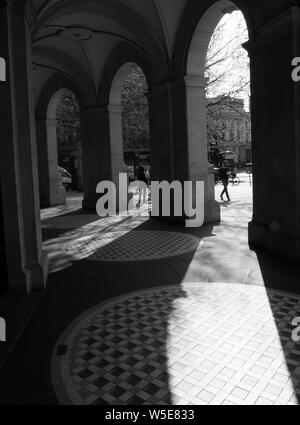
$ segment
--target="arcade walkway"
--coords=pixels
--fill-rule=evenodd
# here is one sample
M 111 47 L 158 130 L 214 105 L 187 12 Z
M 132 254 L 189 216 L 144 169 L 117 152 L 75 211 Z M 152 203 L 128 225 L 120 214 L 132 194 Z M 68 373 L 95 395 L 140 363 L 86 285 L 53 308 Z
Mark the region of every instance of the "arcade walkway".
M 300 308 L 299 269 L 281 260 L 250 251 L 247 242 L 247 225 L 251 218 L 251 188 L 245 180 L 239 187 L 230 188 L 232 203 L 222 203 L 222 221 L 220 225 L 189 229 L 137 216 L 102 219 L 80 210 L 80 198 L 77 194 L 70 198 L 67 208 L 42 210 L 44 245 L 50 257 L 50 273 L 47 291 L 39 302 L 15 348 L 10 355 L 0 375 L 1 388 L 0 399 L 2 403 L 49 404 L 213 404 L 298 404 L 300 396 L 299 346 L 291 340 L 291 320 L 298 315 Z M 217 200 L 221 188 L 217 186 Z

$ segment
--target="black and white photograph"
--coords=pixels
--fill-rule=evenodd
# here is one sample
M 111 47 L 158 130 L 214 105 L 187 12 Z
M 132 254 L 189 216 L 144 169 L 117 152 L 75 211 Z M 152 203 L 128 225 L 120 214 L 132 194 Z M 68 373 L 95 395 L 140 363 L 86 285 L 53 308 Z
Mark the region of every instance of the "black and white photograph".
M 300 402 L 300 0 L 0 0 L 0 406 L 98 406 L 100 423 L 200 423 L 200 412 L 208 405 L 227 410 L 227 406 L 298 406 Z

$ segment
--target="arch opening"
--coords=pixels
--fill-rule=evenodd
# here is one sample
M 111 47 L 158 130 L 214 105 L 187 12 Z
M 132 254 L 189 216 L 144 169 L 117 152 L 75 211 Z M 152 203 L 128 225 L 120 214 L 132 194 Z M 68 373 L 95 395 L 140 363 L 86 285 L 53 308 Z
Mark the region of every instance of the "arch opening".
M 57 132 L 58 164 L 60 168 L 66 170 L 71 177 L 71 181 L 64 171 L 62 172 L 64 185 L 67 190 L 82 191 L 83 180 L 82 169 L 82 144 L 80 122 L 80 109 L 78 101 L 75 95 L 72 91 L 66 89 L 61 95 L 56 110 Z
M 216 198 L 226 201 L 226 194 L 220 186 L 214 185 L 222 180 L 223 169 L 228 168 L 237 178 L 229 181 L 237 185 L 241 181 L 249 186 L 249 203 L 252 208 L 252 152 L 250 102 L 250 68 L 248 55 L 242 46 L 249 38 L 247 24 L 243 14 L 232 1 L 223 0 L 215 2 L 204 14 L 197 25 L 192 38 L 188 54 L 186 74 L 188 137 L 189 149 L 195 153 L 189 165 L 190 176 L 194 179 L 206 181 L 206 202 L 213 202 Z M 214 215 L 212 211 L 208 211 L 208 220 L 213 221 Z M 229 185 L 229 189 L 235 192 L 236 188 Z M 230 201 L 230 192 L 227 199 Z M 251 220 L 251 214 L 247 219 Z
M 62 88 L 55 91 L 49 99 L 46 110 L 46 118 L 37 122 L 38 153 L 39 155 L 39 171 L 40 189 L 41 207 L 47 207 L 65 204 L 66 200 L 66 192 L 70 190 L 81 190 L 82 186 L 82 163 L 80 123 L 80 111 L 78 101 L 74 93 L 70 89 Z
M 135 179 L 138 175 L 139 166 L 150 171 L 151 165 L 151 155 L 149 125 L 149 115 L 148 100 L 146 96 L 148 89 L 146 77 L 142 69 L 136 64 L 132 62 L 128 62 L 121 66 L 115 75 L 111 86 L 109 98 L 110 132 L 112 163 L 112 173 L 113 181 L 117 183 L 119 172 L 126 171 L 130 181 Z

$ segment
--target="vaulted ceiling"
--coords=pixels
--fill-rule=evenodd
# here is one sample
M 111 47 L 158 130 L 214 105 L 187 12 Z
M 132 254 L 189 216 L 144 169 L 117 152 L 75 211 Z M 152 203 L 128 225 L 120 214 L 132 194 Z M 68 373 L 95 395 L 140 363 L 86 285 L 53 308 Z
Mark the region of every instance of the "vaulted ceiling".
M 34 83 L 37 99 L 43 86 L 51 75 L 58 72 L 62 75 L 67 75 L 78 81 L 85 81 L 97 94 L 105 65 L 112 52 L 122 41 L 150 58 L 164 64 L 167 69 L 173 55 L 183 17 L 191 5 L 209 6 L 214 0 L 26 0 L 27 11 L 30 16 L 32 27 Z M 237 3 L 248 4 L 262 22 L 267 14 L 265 8 L 270 8 L 269 16 L 273 12 L 280 13 L 290 0 L 236 0 Z M 186 15 L 194 19 L 191 13 Z
M 33 41 L 33 59 L 35 74 L 35 83 L 37 96 L 46 80 L 55 72 L 71 75 L 78 79 L 89 79 L 97 92 L 105 63 L 111 53 L 121 41 L 124 41 L 143 53 L 158 50 L 166 64 L 171 57 L 174 46 L 177 31 L 182 14 L 188 0 L 46 0 L 34 0 L 30 2 L 32 14 L 35 22 L 32 29 Z

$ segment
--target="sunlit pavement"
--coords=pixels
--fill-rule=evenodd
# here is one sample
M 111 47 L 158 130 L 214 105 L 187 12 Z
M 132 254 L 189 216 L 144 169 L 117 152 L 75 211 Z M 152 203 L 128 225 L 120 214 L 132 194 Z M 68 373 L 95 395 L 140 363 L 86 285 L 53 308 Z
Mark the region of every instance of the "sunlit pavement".
M 299 269 L 281 260 L 249 250 L 247 238 L 248 226 L 252 213 L 252 189 L 246 175 L 240 186 L 229 186 L 231 202 L 221 202 L 222 222 L 217 225 L 207 225 L 199 229 L 189 229 L 134 214 L 102 219 L 93 214 L 80 211 L 80 195 L 72 195 L 71 203 L 58 211 L 54 209 L 42 212 L 44 244 L 50 258 L 50 274 L 47 291 L 5 367 L 6 378 L 12 370 L 20 376 L 19 387 L 9 383 L 2 399 L 12 403 L 17 401 L 30 404 L 53 404 L 57 402 L 71 404 L 181 404 L 297 404 L 299 392 L 299 352 L 291 337 L 291 320 L 299 314 L 299 299 L 297 295 L 283 293 L 276 290 L 299 292 Z M 216 198 L 218 201 L 223 186 L 216 186 Z
M 291 341 L 291 331 L 289 327 L 293 312 L 300 308 L 300 298 L 275 291 L 266 292 L 264 288 L 244 285 L 196 283 L 164 287 L 135 292 L 94 307 L 72 323 L 59 340 L 53 353 L 52 364 L 52 380 L 59 403 L 80 405 L 97 404 L 139 404 L 159 405 L 164 404 L 180 405 L 231 404 L 298 404 L 300 370 L 297 363 L 300 357 L 296 344 Z
M 186 229 L 182 227 L 168 224 L 162 224 L 155 220 L 150 220 L 148 216 L 141 217 L 137 212 L 129 216 L 123 215 L 109 218 L 101 219 L 94 214 L 82 213 L 77 214 L 73 204 L 73 211 L 71 215 L 54 217 L 43 221 L 42 225 L 46 236 L 59 233 L 59 237 L 49 238 L 44 245 L 49 254 L 51 271 L 56 271 L 72 265 L 75 260 L 81 259 L 80 254 L 66 249 L 66 245 L 73 244 L 83 244 L 88 245 L 86 259 L 93 253 L 93 245 L 95 250 L 99 249 L 99 243 L 103 245 L 111 243 L 113 239 L 117 240 L 122 235 L 133 230 L 163 230 L 180 232 L 196 236 L 199 240 L 198 248 L 193 252 L 193 256 L 189 253 L 188 258 L 183 257 L 168 261 L 168 268 L 172 269 L 174 273 L 179 273 L 185 282 L 204 281 L 215 282 L 248 283 L 263 284 L 256 254 L 248 248 L 248 223 L 251 219 L 252 211 L 252 187 L 244 181 L 249 177 L 246 174 L 240 186 L 230 186 L 231 203 L 222 202 L 222 221 L 221 225 L 212 226 L 208 225 L 198 229 Z M 216 199 L 218 199 L 223 186 L 216 185 Z M 146 205 L 143 213 L 147 213 Z M 184 268 L 184 275 L 181 273 Z M 88 244 L 91 239 L 92 244 Z

